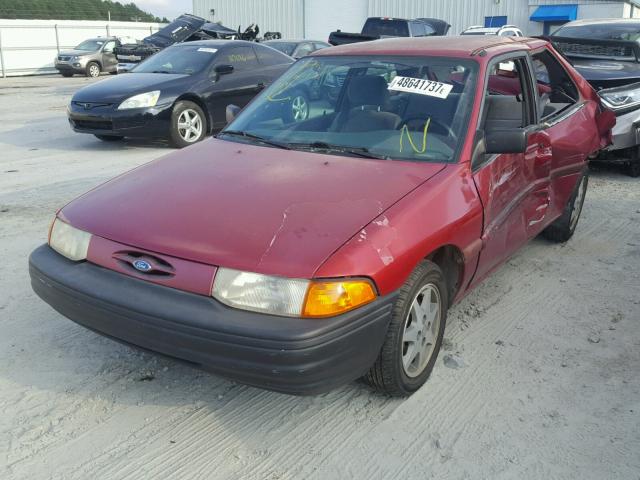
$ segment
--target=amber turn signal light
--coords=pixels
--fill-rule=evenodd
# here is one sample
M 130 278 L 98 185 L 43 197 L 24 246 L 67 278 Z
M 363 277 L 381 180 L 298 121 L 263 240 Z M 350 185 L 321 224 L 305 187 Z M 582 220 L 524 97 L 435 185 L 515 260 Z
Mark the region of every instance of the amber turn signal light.
M 327 281 L 312 281 L 308 288 L 302 315 L 304 317 L 318 318 L 325 317 L 334 316 L 348 311 L 371 302 L 376 299 L 376 293 L 371 281 L 360 279 L 353 280 Z

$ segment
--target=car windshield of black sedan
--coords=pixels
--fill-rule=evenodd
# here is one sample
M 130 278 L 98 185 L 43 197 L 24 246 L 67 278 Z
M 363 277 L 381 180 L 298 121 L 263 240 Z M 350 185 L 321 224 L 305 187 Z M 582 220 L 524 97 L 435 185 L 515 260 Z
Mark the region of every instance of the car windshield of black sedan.
M 214 59 L 218 49 L 211 47 L 204 47 L 200 45 L 184 45 L 179 45 L 167 48 L 159 52 L 142 62 L 131 71 L 135 73 L 152 73 L 183 74 L 190 75 L 199 72 L 208 66 Z
M 223 139 L 245 142 L 325 153 L 391 159 L 448 162 L 454 161 L 465 136 L 475 88 L 477 67 L 476 61 L 443 57 L 383 56 L 346 56 L 328 57 L 321 56 L 302 59 L 296 63 L 248 106 L 220 135 Z
M 75 50 L 90 51 L 96 51 L 100 49 L 104 44 L 104 40 L 97 40 L 93 39 L 91 40 L 87 40 L 75 47 Z

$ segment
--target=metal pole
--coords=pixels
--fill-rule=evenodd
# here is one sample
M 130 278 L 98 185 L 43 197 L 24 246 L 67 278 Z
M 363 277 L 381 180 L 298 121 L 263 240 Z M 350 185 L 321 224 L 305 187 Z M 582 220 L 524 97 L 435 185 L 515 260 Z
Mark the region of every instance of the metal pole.
M 302 28 L 303 36 L 302 34 L 303 39 L 306 39 L 306 1 L 302 0 Z
M 56 48 L 59 55 L 60 52 L 59 36 L 58 29 L 58 24 L 54 24 L 56 43 Z
M 2 32 L 0 28 L 0 66 L 2 70 L 2 77 L 6 79 L 6 71 L 5 66 L 3 53 L 2 46 L 2 36 L 1 34 Z
M 110 27 L 108 23 L 106 26 L 106 30 L 107 36 L 108 37 L 112 36 L 110 34 Z

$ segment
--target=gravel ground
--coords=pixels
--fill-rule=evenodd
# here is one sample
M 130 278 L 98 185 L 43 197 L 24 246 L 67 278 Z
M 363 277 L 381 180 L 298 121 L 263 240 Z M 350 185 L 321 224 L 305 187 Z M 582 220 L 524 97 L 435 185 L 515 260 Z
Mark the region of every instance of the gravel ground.
M 29 285 L 27 258 L 31 250 L 43 242 L 55 210 L 77 195 L 115 175 L 169 152 L 165 145 L 140 142 L 106 143 L 70 131 L 65 115 L 65 106 L 74 90 L 93 79 L 36 77 L 0 80 L 0 322 L 0 479 L 318 479 L 363 478 L 371 479 L 482 478 L 640 479 L 640 182 L 612 170 L 593 171 L 582 219 L 574 239 L 561 247 L 536 239 L 451 311 L 444 349 L 427 385 L 407 400 L 385 398 L 356 383 L 316 397 L 292 397 L 240 385 L 161 357 L 139 352 L 106 339 L 69 322 L 36 297 Z

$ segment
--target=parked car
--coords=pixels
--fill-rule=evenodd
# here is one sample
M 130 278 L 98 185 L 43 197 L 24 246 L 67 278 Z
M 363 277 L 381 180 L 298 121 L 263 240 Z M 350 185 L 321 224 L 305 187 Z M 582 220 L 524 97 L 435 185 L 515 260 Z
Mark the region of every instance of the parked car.
M 85 40 L 71 50 L 62 51 L 55 57 L 54 66 L 63 77 L 70 77 L 76 74 L 82 74 L 91 77 L 98 77 L 101 72 L 117 73 L 117 60 L 114 51 L 116 47 L 120 45 L 120 40 L 116 37 L 98 37 Z
M 613 144 L 598 155 L 597 162 L 625 164 L 629 175 L 636 177 L 640 176 L 640 19 L 601 19 L 599 20 L 583 20 L 566 23 L 549 38 L 554 44 L 571 62 L 575 68 L 599 93 L 607 107 L 613 109 L 617 116 L 617 121 L 613 131 Z
M 450 25 L 443 20 L 426 18 L 422 18 L 410 20 L 397 18 L 383 17 L 370 17 L 366 20 L 361 33 L 349 33 L 339 30 L 331 32 L 328 40 L 331 45 L 340 45 L 391 37 L 417 37 L 446 35 Z
M 486 35 L 509 36 L 522 37 L 524 36 L 521 30 L 517 27 L 513 25 L 506 25 L 499 27 L 494 27 L 472 26 L 463 31 L 460 35 Z
M 312 40 L 270 40 L 262 42 L 262 43 L 276 49 L 289 56 L 295 59 L 301 58 L 313 52 L 324 48 L 331 47 L 331 45 L 325 42 Z
M 68 109 L 69 122 L 74 131 L 92 134 L 104 141 L 120 140 L 125 137 L 166 138 L 173 146 L 181 147 L 200 141 L 210 132 L 220 130 L 225 124 L 225 107 L 229 102 L 244 106 L 262 89 L 280 75 L 292 62 L 291 58 L 271 48 L 259 44 L 242 41 L 209 40 L 177 44 L 165 49 L 136 66 L 131 73 L 89 85 L 81 89 L 73 96 Z
M 250 104 L 216 137 L 138 168 L 87 193 L 58 211 L 47 243 L 30 254 L 32 288 L 43 299 L 71 320 L 110 337 L 179 358 L 247 384 L 295 394 L 321 392 L 362 376 L 373 386 L 392 395 L 408 395 L 418 389 L 431 373 L 442 342 L 448 309 L 535 235 L 542 234 L 551 241 L 566 242 L 576 230 L 587 188 L 587 158 L 608 144 L 614 117 L 588 83 L 545 41 L 514 42 L 496 37 L 445 37 L 425 39 L 391 39 L 327 49 L 301 59 Z M 349 70 L 336 106 L 315 108 L 304 123 L 274 117 L 272 105 L 309 78 L 345 68 Z M 554 73 L 549 84 L 539 85 L 528 65 L 540 60 Z M 500 79 L 521 85 L 519 92 L 496 94 L 486 87 Z M 541 102 L 539 91 L 562 84 L 567 96 L 551 94 L 550 103 Z

